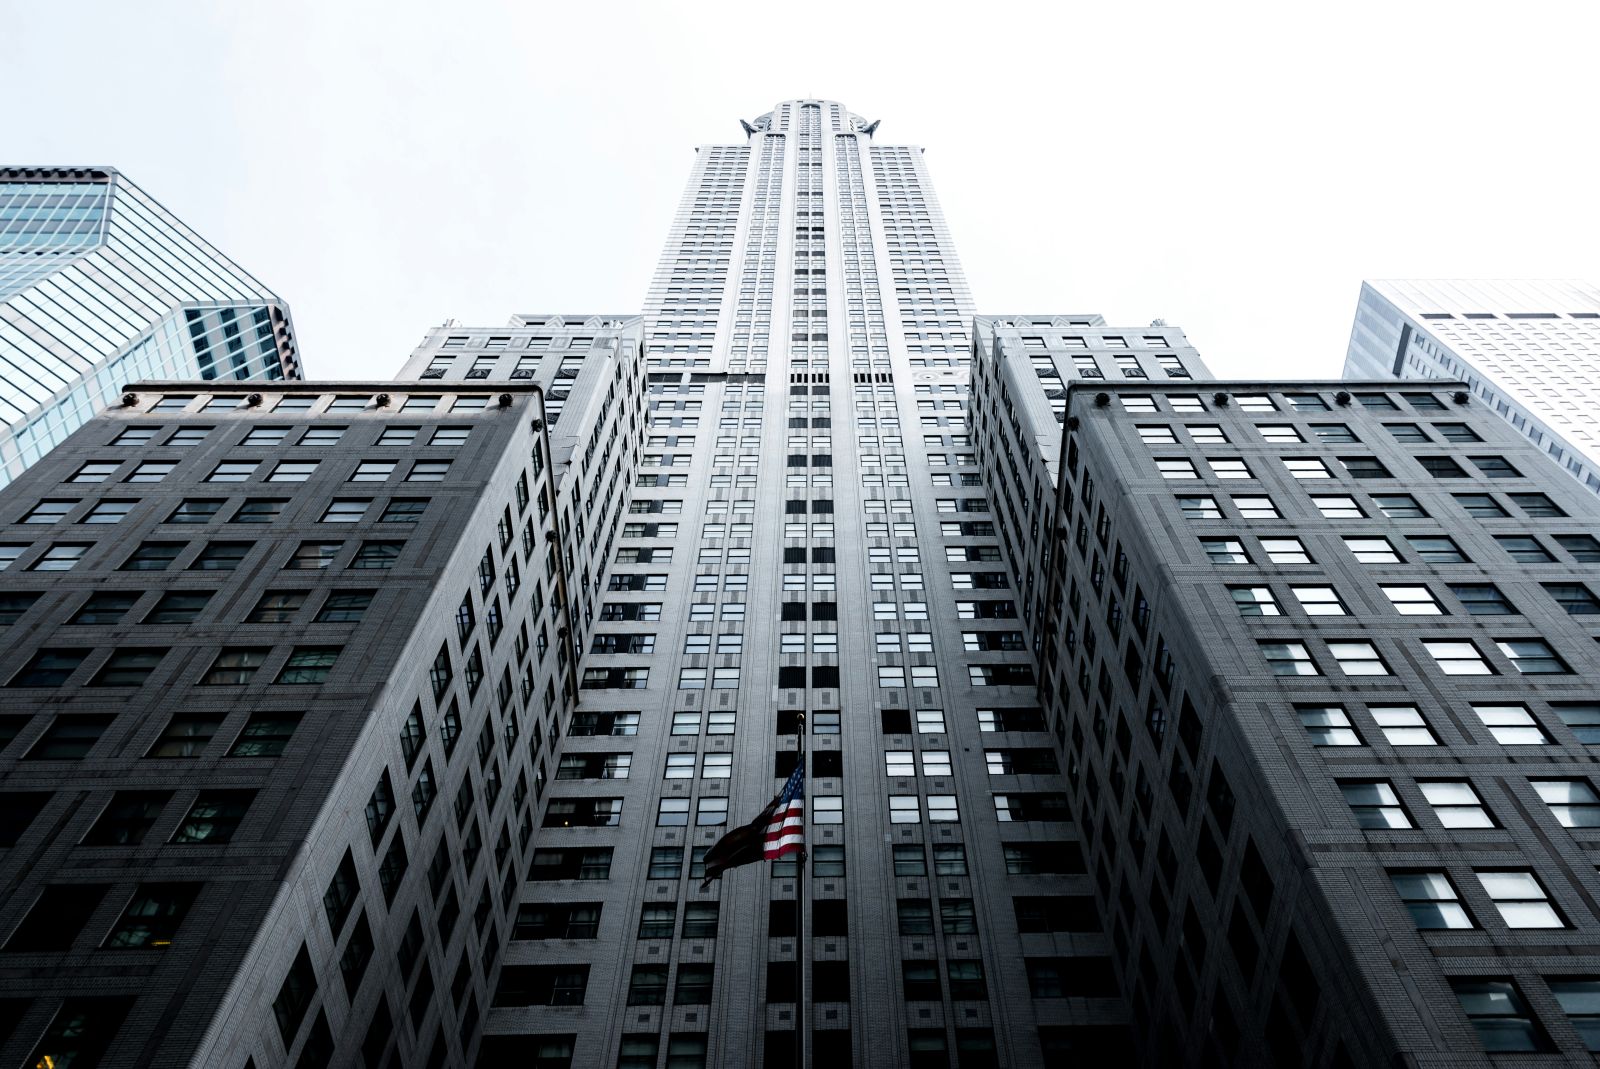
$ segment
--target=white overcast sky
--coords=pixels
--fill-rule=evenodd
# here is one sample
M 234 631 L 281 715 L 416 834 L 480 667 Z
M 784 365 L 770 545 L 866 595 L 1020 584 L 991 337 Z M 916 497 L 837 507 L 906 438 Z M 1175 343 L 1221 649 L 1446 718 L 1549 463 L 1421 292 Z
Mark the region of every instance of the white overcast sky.
M 980 311 L 1103 313 L 1112 323 L 1141 326 L 1157 316 L 1182 327 L 1219 374 L 1303 377 L 1337 373 L 1362 277 L 1600 277 L 1600 3 L 1344 2 L 1335 4 L 943 3 L 514 3 L 304 0 L 215 3 L 0 0 L 0 163 L 115 165 L 290 303 L 308 372 L 323 378 L 391 377 L 428 327 L 448 319 L 498 326 L 513 312 L 637 312 L 698 143 L 740 143 L 739 123 L 790 97 L 828 97 L 881 124 L 880 141 L 923 145 Z

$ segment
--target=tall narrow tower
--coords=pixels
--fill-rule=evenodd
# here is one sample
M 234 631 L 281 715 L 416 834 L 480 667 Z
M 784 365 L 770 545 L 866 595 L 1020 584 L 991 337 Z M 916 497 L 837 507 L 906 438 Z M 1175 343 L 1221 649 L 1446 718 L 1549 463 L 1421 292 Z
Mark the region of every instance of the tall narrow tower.
M 897 1064 L 1044 1065 L 1048 1049 L 1098 1049 L 1121 1038 L 1111 971 L 1034 689 L 1035 677 L 966 425 L 972 303 L 919 148 L 875 144 L 876 127 L 831 101 L 793 100 L 746 124 L 747 144 L 701 147 L 647 300 L 644 346 L 652 419 L 627 518 L 586 649 L 579 709 L 565 743 L 524 896 L 527 941 L 512 941 L 484 1049 L 525 1050 L 530 1033 L 588 1065 L 655 1065 L 658 1052 L 707 1066 L 786 1065 L 795 1044 L 796 868 L 792 862 L 734 870 L 701 892 L 702 855 L 721 834 L 759 813 L 792 768 L 802 723 L 810 752 L 810 1051 L 814 1064 Z M 609 850 L 609 878 L 558 880 L 571 850 Z M 550 1003 L 548 979 L 583 966 L 582 1011 Z M 584 940 L 562 940 L 574 902 L 598 920 Z M 1074 997 L 1034 1002 L 1028 989 L 1048 981 Z M 1026 972 L 1024 950 L 1050 975 Z

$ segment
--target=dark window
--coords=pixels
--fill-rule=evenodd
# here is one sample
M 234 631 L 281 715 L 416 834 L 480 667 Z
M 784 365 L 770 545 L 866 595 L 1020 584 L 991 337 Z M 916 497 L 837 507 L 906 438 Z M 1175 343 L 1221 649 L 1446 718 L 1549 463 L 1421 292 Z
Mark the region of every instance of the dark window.
M 711 1002 L 713 968 L 710 964 L 700 965 L 683 963 L 678 966 L 676 984 L 673 1001 L 677 1005 L 705 1005 Z
M 386 904 L 392 905 L 408 866 L 408 858 L 405 848 L 403 835 L 398 833 L 388 850 L 384 855 L 379 867 L 379 878 Z
M 1487 477 L 1493 479 L 1518 478 L 1522 475 L 1515 467 L 1502 457 L 1488 456 L 1471 456 L 1470 460 Z
M 1453 540 L 1445 536 L 1408 536 L 1407 541 L 1422 561 L 1430 563 L 1464 563 L 1468 560 Z
M 320 684 L 326 682 L 337 660 L 342 647 L 296 647 L 291 653 L 274 682 L 278 684 L 295 685 Z
M 145 756 L 149 758 L 195 758 L 199 756 L 219 728 L 224 718 L 221 713 L 180 713 L 174 715 Z
M 1504 615 L 1515 614 L 1516 610 L 1505 598 L 1494 584 L 1448 584 L 1448 589 L 1461 603 L 1467 613 L 1473 615 Z
M 83 845 L 140 845 L 172 795 L 172 791 L 117 791 L 82 841 Z
M 80 760 L 86 757 L 100 737 L 113 721 L 115 716 L 108 714 L 75 714 L 57 716 L 50 726 L 24 757 L 25 760 Z
M 359 879 L 351 851 L 347 849 L 323 896 L 323 902 L 331 931 L 336 940 L 339 936 L 359 897 L 360 891 Z
M 43 887 L 38 898 L 2 948 L 8 952 L 66 951 L 70 948 L 109 888 L 110 884 L 59 884 Z
M 245 619 L 245 623 L 277 623 L 290 621 L 303 605 L 309 592 L 304 590 L 268 590 L 261 598 Z
M 379 843 L 393 815 L 395 808 L 395 800 L 390 778 L 387 769 L 382 772 L 365 808 L 365 814 L 371 841 L 374 847 Z
M 1529 535 L 1496 535 L 1495 539 L 1512 559 L 1525 563 L 1547 563 L 1555 559 L 1536 537 Z
M 375 596 L 376 590 L 335 590 L 330 593 L 315 617 L 317 623 L 352 623 L 361 621 Z
M 1043 897 L 1013 896 L 1013 905 L 1019 932 L 1100 932 L 1101 926 L 1098 911 L 1091 896 L 1049 896 Z
M 49 792 L 25 792 L 7 791 L 0 793 L 0 849 L 8 849 L 14 846 L 52 796 Z
M 1514 504 L 1523 510 L 1526 515 L 1537 518 L 1548 517 L 1564 517 L 1568 515 L 1546 495 L 1542 493 L 1512 493 L 1508 495 Z
M 1500 505 L 1493 495 L 1477 493 L 1464 493 L 1452 495 L 1458 503 L 1469 515 L 1480 518 L 1505 518 L 1510 514 Z
M 284 713 L 262 712 L 253 714 L 228 753 L 230 757 L 276 757 L 282 754 L 301 719 L 301 715 L 297 713 Z
M 365 913 L 356 920 L 339 962 L 341 975 L 348 997 L 353 1000 L 375 950 L 373 938 Z
M 527 903 L 519 905 L 513 928 L 512 938 L 522 940 L 566 939 L 596 939 L 603 905 L 593 902 L 547 904 Z M 671 935 L 671 926 L 669 922 L 667 935 Z
M 167 648 L 147 647 L 114 651 L 88 684 L 93 687 L 123 687 L 140 686 L 145 682 L 167 653 Z
M 25 1062 L 29 1066 L 51 1066 L 93 1069 L 112 1045 L 121 1024 L 134 1002 L 132 997 L 112 998 L 70 998 L 65 1001 Z
M 200 792 L 170 841 L 175 844 L 196 844 L 219 845 L 231 842 L 256 792 L 252 790 L 211 790 Z
M 175 524 L 182 523 L 195 523 L 202 524 L 210 522 L 219 511 L 223 501 L 219 499 L 184 499 L 163 522 Z
M 272 523 L 280 516 L 284 507 L 287 503 L 287 499 L 257 499 L 246 499 L 230 520 L 231 523 Z
M 148 625 L 180 625 L 192 623 L 215 595 L 213 591 L 172 591 L 163 595 L 141 622 Z
M 1600 540 L 1589 534 L 1554 535 L 1556 542 L 1578 561 L 1584 563 L 1600 563 Z
M 269 648 L 263 647 L 224 648 L 198 683 L 202 685 L 243 685 L 249 683 L 265 659 Z
M 154 883 L 139 885 L 115 926 L 102 945 L 108 949 L 154 947 L 164 947 L 172 944 L 183 919 L 203 885 L 197 883 Z
M 91 594 L 74 616 L 68 622 L 72 625 L 84 625 L 111 624 L 119 622 L 138 600 L 142 596 L 142 592 L 124 592 L 102 591 Z
M 396 541 L 368 541 L 362 543 L 348 567 L 352 569 L 373 569 L 384 570 L 391 569 L 398 558 L 404 543 Z
M 587 964 L 573 965 L 507 965 L 502 969 L 498 986 L 492 1004 L 497 1007 L 518 1006 L 571 1006 L 582 1005 L 585 997 L 589 968 Z
M 236 570 L 248 554 L 254 542 L 212 542 L 205 546 L 189 566 L 189 570 L 204 570 L 227 571 Z
M 1455 461 L 1446 456 L 1423 456 L 1416 458 L 1425 471 L 1436 478 L 1467 478 L 1467 473 Z
M 1475 977 L 1452 977 L 1450 983 L 1463 1012 L 1474 1029 L 1484 1049 L 1491 1052 L 1537 1052 L 1551 1049 L 1548 1038 L 1533 1016 L 1517 985 L 1509 979 L 1487 979 Z
M 7 684 L 11 687 L 61 687 L 87 657 L 90 651 L 82 648 L 46 648 L 38 651 L 20 671 Z
M 163 571 L 168 569 L 186 544 L 182 542 L 159 542 L 151 541 L 142 543 L 121 565 L 120 570 L 129 571 L 147 570 L 152 571 Z
M 1426 518 L 1427 514 L 1413 497 L 1407 494 L 1373 494 L 1372 499 L 1374 503 L 1385 516 L 1392 519 L 1407 518 Z
M 282 984 L 272 1005 L 275 1018 L 285 1047 L 292 1047 L 302 1021 L 317 991 L 317 981 L 307 950 L 302 945 Z
M 1589 615 L 1600 614 L 1600 601 L 1584 583 L 1548 583 L 1542 584 L 1547 593 L 1570 615 Z
M 1031 994 L 1035 998 L 1092 997 L 1097 998 L 1114 997 L 1118 991 L 1109 958 L 1084 956 L 1071 958 L 1045 957 L 1024 959 Z

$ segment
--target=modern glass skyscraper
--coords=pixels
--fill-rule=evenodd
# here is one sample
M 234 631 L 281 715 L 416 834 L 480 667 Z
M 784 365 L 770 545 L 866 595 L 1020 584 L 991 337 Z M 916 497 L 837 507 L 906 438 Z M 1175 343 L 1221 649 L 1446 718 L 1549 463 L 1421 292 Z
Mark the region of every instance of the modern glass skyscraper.
M 1600 493 L 1600 286 L 1580 280 L 1376 280 L 1363 283 L 1344 369 L 1347 378 L 1465 379 L 1474 394 L 1592 492 Z
M 124 384 L 138 378 L 269 379 L 301 377 L 287 305 L 123 176 L 112 168 L 0 167 L 0 486 L 9 481 L 117 397 Z

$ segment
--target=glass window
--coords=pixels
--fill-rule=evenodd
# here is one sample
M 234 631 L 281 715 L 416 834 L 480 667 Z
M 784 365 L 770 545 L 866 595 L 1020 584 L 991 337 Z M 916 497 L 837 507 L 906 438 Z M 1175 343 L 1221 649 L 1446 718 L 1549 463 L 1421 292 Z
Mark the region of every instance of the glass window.
M 287 499 L 252 498 L 244 501 L 229 522 L 236 523 L 272 523 L 281 515 L 283 507 L 287 504 Z
M 1533 780 L 1532 786 L 1562 826 L 1570 828 L 1589 828 L 1600 827 L 1600 798 L 1588 780 L 1574 779 L 1570 780 Z
M 1415 615 L 1432 616 L 1443 615 L 1443 610 L 1427 586 L 1393 585 L 1381 585 L 1380 588 L 1395 610 L 1402 615 Z
M 1308 586 L 1295 585 L 1290 588 L 1304 611 L 1311 616 L 1338 616 L 1349 615 L 1346 607 L 1333 587 L 1320 585 Z
M 451 462 L 447 460 L 418 460 L 413 463 L 411 470 L 407 476 L 407 481 L 414 482 L 442 482 L 446 478 Z
M 1550 990 L 1582 1041 L 1588 1051 L 1600 1051 L 1600 979 L 1563 977 L 1546 979 Z
M 1467 641 L 1424 641 L 1424 647 L 1445 675 L 1493 675 L 1493 670 L 1474 643 Z
M 1396 705 L 1392 706 L 1370 706 L 1368 710 L 1391 746 L 1437 745 L 1438 741 L 1418 709 L 1413 706 Z
M 215 483 L 246 482 L 259 465 L 259 461 L 244 460 L 246 461 L 226 461 L 218 464 L 207 477 L 205 481 Z
M 1600 540 L 1589 534 L 1554 535 L 1557 543 L 1567 551 L 1579 563 L 1600 563 Z
M 1600 745 L 1600 704 L 1592 703 L 1552 703 L 1552 708 L 1568 728 L 1573 732 L 1579 743 L 1586 745 Z
M 1511 980 L 1468 977 L 1452 977 L 1450 983 L 1463 1012 L 1474 1029 L 1483 1048 L 1491 1052 L 1528 1052 L 1549 1050 L 1549 1042 L 1535 1021 L 1517 986 Z
M 1600 602 L 1588 587 L 1581 583 L 1546 583 L 1542 585 L 1556 603 L 1569 615 L 1591 615 L 1600 614 Z
M 1361 518 L 1366 515 L 1354 498 L 1345 495 L 1313 495 L 1311 500 L 1325 518 Z
M 1445 872 L 1430 872 L 1391 872 L 1390 876 L 1393 886 L 1417 928 L 1423 930 L 1446 929 L 1470 929 L 1475 926 L 1461 903 L 1459 894 Z
M 1280 616 L 1281 612 L 1270 588 L 1250 586 L 1236 586 L 1229 588 L 1236 606 L 1241 616 Z
M 1506 600 L 1497 587 L 1492 584 L 1449 584 L 1449 589 L 1469 615 L 1511 615 L 1516 613 L 1515 608 Z
M 1468 560 L 1453 540 L 1444 536 L 1407 536 L 1406 541 L 1422 561 L 1429 563 L 1464 563 Z
M 1547 893 L 1531 871 L 1478 871 L 1476 875 L 1485 892 L 1493 902 L 1507 926 L 1516 929 L 1545 928 L 1563 928 L 1567 925 L 1550 901 Z
M 1347 548 L 1359 563 L 1399 563 L 1399 558 L 1391 544 L 1384 537 L 1351 537 L 1347 536 L 1343 540 Z
M 31 566 L 31 571 L 70 571 L 88 551 L 91 544 L 63 543 L 54 543 Z
M 330 502 L 319 521 L 325 523 L 357 523 L 364 517 L 371 504 L 371 498 L 336 498 Z
M 1521 674 L 1570 674 L 1570 669 L 1547 642 L 1537 639 L 1505 639 L 1496 641 L 1497 647 Z
M 1234 538 L 1205 538 L 1200 540 L 1207 557 L 1212 563 L 1227 564 L 1245 564 L 1250 562 L 1242 542 Z
M 1481 828 L 1492 828 L 1497 826 L 1471 784 L 1465 781 L 1418 781 L 1418 788 L 1443 826 L 1454 829 Z
M 1262 538 L 1260 541 L 1262 548 L 1272 563 L 1283 564 L 1307 564 L 1313 562 L 1299 538 Z
M 1495 539 L 1513 560 L 1526 563 L 1547 563 L 1555 559 L 1536 537 L 1525 535 L 1496 535 Z
M 1360 828 L 1371 830 L 1410 829 L 1413 825 L 1392 785 L 1385 781 L 1347 782 L 1338 785 Z
M 1471 707 L 1495 740 L 1502 745 L 1544 745 L 1550 741 L 1543 729 L 1526 706 L 1519 704 L 1495 705 L 1475 705 Z
M 1333 476 L 1325 464 L 1318 458 L 1284 458 L 1283 462 L 1290 475 L 1297 479 L 1305 480 L 1328 479 Z
M 1452 495 L 1457 503 L 1467 514 L 1477 518 L 1505 518 L 1510 515 L 1497 501 L 1493 495 L 1480 493 L 1459 493 Z
M 1386 517 L 1393 519 L 1427 518 L 1427 514 L 1413 497 L 1407 494 L 1372 494 L 1372 501 Z
M 1372 643 L 1361 641 L 1328 642 L 1328 649 L 1346 675 L 1390 675 L 1389 669 Z
M 1262 641 L 1259 645 L 1272 674 L 1286 676 L 1308 676 L 1320 674 L 1304 644 L 1299 642 L 1274 642 Z
M 319 461 L 280 461 L 265 481 L 272 482 L 303 482 L 308 480 L 315 471 Z
M 1341 706 L 1298 706 L 1297 711 L 1311 741 L 1314 746 L 1361 746 L 1361 739 L 1352 726 L 1346 711 Z
M 163 522 L 172 524 L 181 523 L 207 523 L 219 513 L 223 499 L 184 499 Z M 86 516 L 85 522 L 90 522 Z

